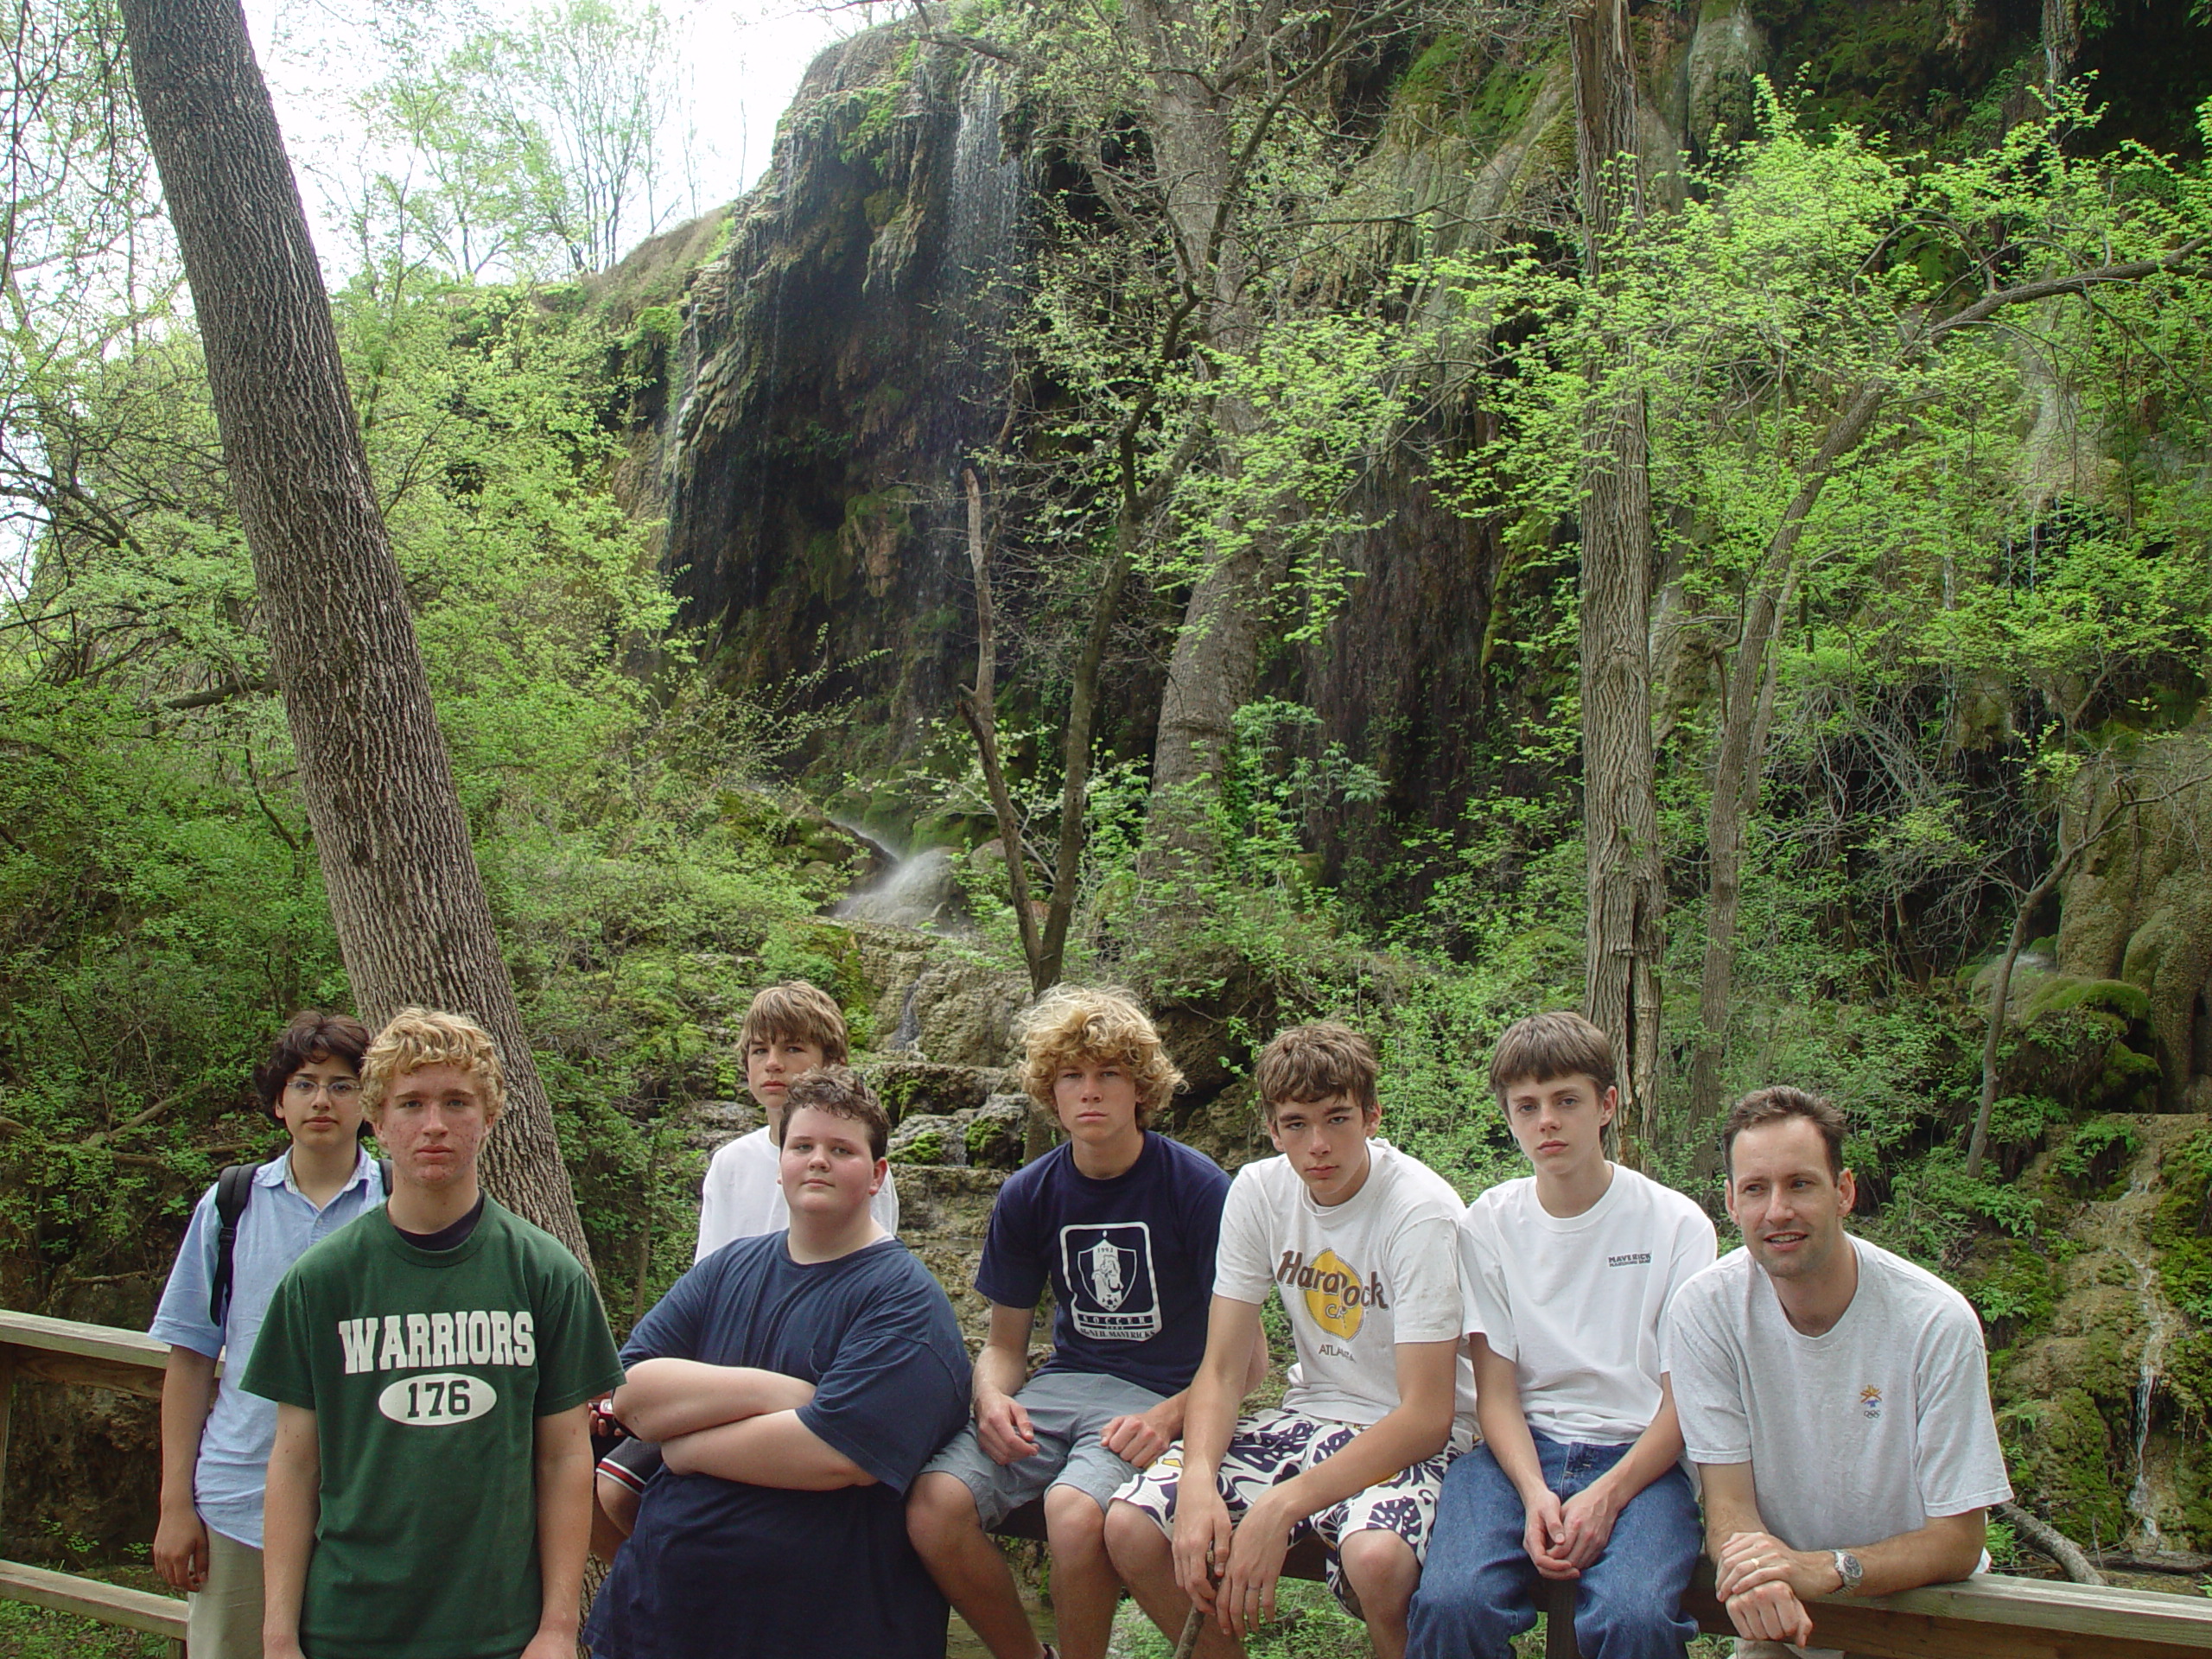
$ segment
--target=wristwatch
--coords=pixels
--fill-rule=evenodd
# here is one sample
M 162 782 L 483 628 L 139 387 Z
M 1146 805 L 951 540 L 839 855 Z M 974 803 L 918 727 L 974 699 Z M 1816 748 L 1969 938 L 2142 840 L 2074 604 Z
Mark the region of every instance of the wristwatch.
M 1840 1580 L 1838 1593 L 1845 1595 L 1855 1594 L 1863 1578 L 1863 1567 L 1856 1556 L 1847 1550 L 1836 1549 L 1832 1552 L 1834 1564 Z

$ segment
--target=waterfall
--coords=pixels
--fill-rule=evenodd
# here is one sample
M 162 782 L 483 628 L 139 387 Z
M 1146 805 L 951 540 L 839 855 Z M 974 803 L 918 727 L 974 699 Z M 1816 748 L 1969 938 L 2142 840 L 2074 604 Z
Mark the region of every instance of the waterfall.
M 880 876 L 837 903 L 831 914 L 838 918 L 937 931 L 957 901 L 958 890 L 952 855 L 944 848 L 930 848 L 912 855 L 898 857 Z
M 2158 1519 L 2158 1499 L 2150 1484 L 2146 1453 L 2154 1394 L 2160 1384 L 2170 1321 L 2152 1264 L 2132 1255 L 2128 1257 L 2137 1270 L 2139 1291 L 2148 1320 L 2135 1392 L 2134 1478 L 2126 1501 L 2129 1510 L 2139 1522 L 2145 1550 L 2154 1553 L 2164 1547 Z
M 944 270 L 956 280 L 974 284 L 973 298 L 987 316 L 1002 309 L 989 288 L 1014 275 L 1027 188 L 1020 162 L 1003 157 L 1000 128 L 1004 94 L 996 71 L 977 65 L 963 79 L 957 100 L 951 174 L 947 184 L 950 212 L 942 257 Z
M 2147 1553 L 2164 1548 L 2158 1515 L 2168 1497 L 2154 1484 L 2149 1445 L 2155 1400 L 2162 1385 L 2171 1320 L 2148 1244 L 2149 1224 L 2158 1198 L 2150 1185 L 2158 1161 L 2156 1146 L 2146 1146 L 2136 1154 L 2136 1168 L 2125 1192 L 2116 1198 L 2084 1206 L 2094 1224 L 2087 1230 L 2098 1244 L 2126 1262 L 2133 1272 L 2135 1293 L 2143 1312 L 2144 1332 L 2133 1398 L 2133 1469 L 2126 1507 L 2138 1529 L 2138 1546 Z

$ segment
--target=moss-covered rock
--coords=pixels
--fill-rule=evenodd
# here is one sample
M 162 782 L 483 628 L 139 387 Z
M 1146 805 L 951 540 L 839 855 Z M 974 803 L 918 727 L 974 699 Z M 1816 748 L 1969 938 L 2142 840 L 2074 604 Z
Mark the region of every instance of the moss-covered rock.
M 861 1069 L 896 1123 L 915 1115 L 951 1116 L 980 1109 L 1003 1085 L 1003 1073 L 995 1069 L 944 1065 L 901 1057 L 870 1063 Z
M 2015 1488 L 2036 1496 L 2038 1509 L 2070 1537 L 2115 1541 L 2130 1530 L 2122 1491 L 2113 1473 L 2126 1462 L 2113 1442 L 2096 1400 L 2085 1389 L 2063 1388 L 2047 1398 L 2020 1401 L 1999 1408 L 1996 1421 Z
M 1955 1281 L 1985 1320 L 1994 1366 L 2001 1366 L 2007 1350 L 2041 1333 L 2047 1328 L 2059 1297 L 2058 1276 L 2047 1250 L 2040 1243 L 2007 1237 L 1986 1239 Z
M 940 1165 L 965 1167 L 967 1160 L 964 1121 L 950 1115 L 913 1114 L 904 1118 L 892 1134 L 887 1158 L 894 1165 Z

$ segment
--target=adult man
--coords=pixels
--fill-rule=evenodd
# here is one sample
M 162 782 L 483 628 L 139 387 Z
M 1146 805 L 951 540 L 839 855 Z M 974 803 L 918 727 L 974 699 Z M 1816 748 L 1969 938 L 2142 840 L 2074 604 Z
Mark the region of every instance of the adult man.
M 1068 1659 L 1104 1659 L 1121 1586 L 1104 1547 L 1104 1513 L 1116 1491 L 1180 1434 L 1185 1394 L 1201 1354 L 1226 1177 L 1212 1161 L 1147 1127 L 1182 1080 L 1146 1014 L 1120 993 L 1062 987 L 1046 995 L 1026 1021 L 1024 1084 L 1033 1100 L 1053 1109 L 1070 1139 L 1011 1176 L 997 1197 L 975 1283 L 992 1304 L 988 1338 L 975 1367 L 974 1423 L 939 1454 L 917 1482 L 907 1509 L 910 1536 L 941 1588 L 997 1659 L 1037 1659 L 1042 1652 L 997 1544 L 985 1535 L 1017 1507 L 1043 1498 L 1059 1650 Z M 1052 1354 L 1032 1378 L 1027 1352 L 1039 1295 L 1049 1281 L 1055 1303 Z
M 1311 1530 L 1328 1546 L 1327 1579 L 1341 1601 L 1363 1618 L 1377 1659 L 1402 1659 L 1408 1611 L 1448 1459 L 1471 1439 L 1475 1404 L 1471 1374 L 1460 1351 L 1462 1290 L 1456 1244 L 1459 1198 L 1441 1176 L 1374 1135 L 1381 1116 L 1376 1056 L 1367 1040 L 1344 1026 L 1325 1021 L 1284 1031 L 1262 1052 L 1254 1069 L 1271 1141 L 1282 1155 L 1241 1168 L 1224 1206 L 1205 1355 L 1191 1391 L 1184 1440 L 1117 1493 L 1106 1522 L 1110 1559 L 1147 1615 L 1171 1637 L 1180 1630 L 1193 1599 L 1211 1613 L 1197 1649 L 1205 1659 L 1241 1652 L 1241 1637 L 1273 1613 L 1275 1586 L 1290 1542 Z M 1299 1356 L 1280 1409 L 1238 1415 L 1249 1385 L 1249 1358 L 1269 1291 L 1280 1290 Z
M 586 1272 L 561 1244 L 480 1192 L 478 1154 L 504 1103 L 504 1074 L 489 1034 L 463 1016 L 409 1008 L 394 1017 L 367 1050 L 363 1078 L 367 1114 L 394 1166 L 390 1204 L 308 1250 L 280 1284 L 245 1377 L 245 1389 L 279 1402 L 266 1503 L 264 1650 L 278 1659 L 572 1659 L 591 1505 L 588 1402 L 621 1380 L 612 1340 Z
M 352 1016 L 308 1010 L 294 1014 L 252 1079 L 262 1109 L 287 1131 L 287 1149 L 250 1172 L 231 1238 L 228 1293 L 219 1294 L 224 1228 L 214 1185 L 197 1205 L 150 1331 L 171 1344 L 162 1390 L 162 1478 L 154 1563 L 172 1587 L 191 1592 L 187 1643 L 194 1659 L 258 1659 L 263 1645 L 263 1495 L 277 1414 L 276 1407 L 238 1385 L 277 1283 L 302 1252 L 385 1201 L 383 1174 L 359 1144 L 362 1110 L 359 1069 L 370 1039 L 366 1029 Z M 226 1352 L 228 1360 L 218 1386 L 215 1363 Z
M 1982 1560 L 1986 1507 L 2011 1497 L 1989 1402 L 1980 1325 L 1963 1297 L 1931 1274 L 1844 1231 L 1856 1184 L 1841 1160 L 1845 1121 L 1832 1105 L 1791 1087 L 1769 1087 L 1744 1096 L 1724 1125 L 1727 1209 L 1745 1244 L 1682 1287 L 1669 1313 L 1668 1357 L 1684 1441 L 1702 1477 L 1708 1551 L 1717 1566 L 1717 1588 L 1739 1633 L 1738 1659 L 1771 1659 L 1812 1641 L 1815 1597 L 1887 1592 L 1967 1576 Z
M 888 1119 L 864 1084 L 843 1066 L 803 1075 L 789 1089 L 779 1163 L 790 1229 L 729 1244 L 692 1268 L 638 1325 L 624 1351 L 631 1377 L 614 1399 L 624 1422 L 661 1446 L 665 1467 L 646 1487 L 634 1529 L 595 1601 L 586 1640 L 597 1659 L 936 1659 L 944 1650 L 945 1603 L 906 1541 L 902 1500 L 915 1473 L 963 1421 L 969 1366 L 948 1300 L 925 1268 L 873 1219 L 869 1205 L 885 1174 Z

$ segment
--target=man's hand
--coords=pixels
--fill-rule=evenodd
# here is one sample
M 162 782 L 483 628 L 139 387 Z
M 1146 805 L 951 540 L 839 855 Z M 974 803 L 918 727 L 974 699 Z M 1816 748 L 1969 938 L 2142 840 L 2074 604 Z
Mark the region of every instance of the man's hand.
M 541 1628 L 521 1652 L 518 1659 L 575 1659 L 578 1643 L 578 1632 L 573 1628 L 564 1630 L 553 1630 Z
M 1147 1468 L 1172 1444 L 1179 1427 L 1180 1410 L 1172 1408 L 1172 1402 L 1164 1402 L 1143 1413 L 1120 1415 L 1107 1424 L 1100 1435 L 1103 1447 L 1139 1469 Z
M 209 1548 L 205 1524 L 189 1505 L 175 1510 L 162 1507 L 153 1546 L 153 1562 L 165 1581 L 175 1590 L 195 1592 L 205 1586 L 209 1562 Z
M 1831 1551 L 1797 1552 L 1765 1532 L 1737 1532 L 1725 1539 L 1716 1560 L 1716 1593 L 1723 1599 L 1768 1583 L 1783 1583 L 1801 1601 L 1839 1592 L 1841 1581 Z
M 1211 1615 L 1217 1610 L 1216 1569 L 1229 1563 L 1233 1540 L 1233 1529 L 1227 1509 L 1210 1476 L 1204 1483 L 1193 1484 L 1186 1471 L 1180 1484 L 1172 1527 L 1172 1552 L 1178 1584 L 1192 1603 Z
M 1716 1561 L 1716 1592 L 1740 1634 L 1748 1638 L 1807 1644 L 1812 1640 L 1813 1623 L 1804 1599 L 1834 1592 L 1840 1584 L 1829 1553 L 1793 1551 L 1767 1532 L 1735 1532 L 1724 1540 Z
M 264 1659 L 304 1659 L 304 1655 L 296 1635 L 284 1637 L 272 1636 L 264 1629 L 261 1650 Z
M 1564 1537 L 1560 1555 L 1576 1569 L 1586 1568 L 1599 1558 L 1606 1546 L 1622 1506 L 1612 1485 L 1602 1479 L 1568 1499 L 1561 1508 Z
M 1811 1643 L 1815 1629 L 1808 1611 L 1786 1585 L 1768 1583 L 1724 1599 L 1724 1605 L 1739 1636 L 1746 1639 L 1789 1643 L 1802 1647 Z
M 1249 1507 L 1234 1532 L 1218 1597 L 1217 1616 L 1225 1632 L 1241 1641 L 1250 1627 L 1275 1618 L 1275 1592 L 1288 1547 L 1290 1532 L 1297 1519 L 1277 1499 L 1281 1488 L 1265 1493 Z
M 1012 1395 L 994 1390 L 987 1393 L 978 1390 L 975 1408 L 978 1441 L 986 1453 L 1003 1466 L 1038 1454 L 1039 1447 L 1028 1413 Z

